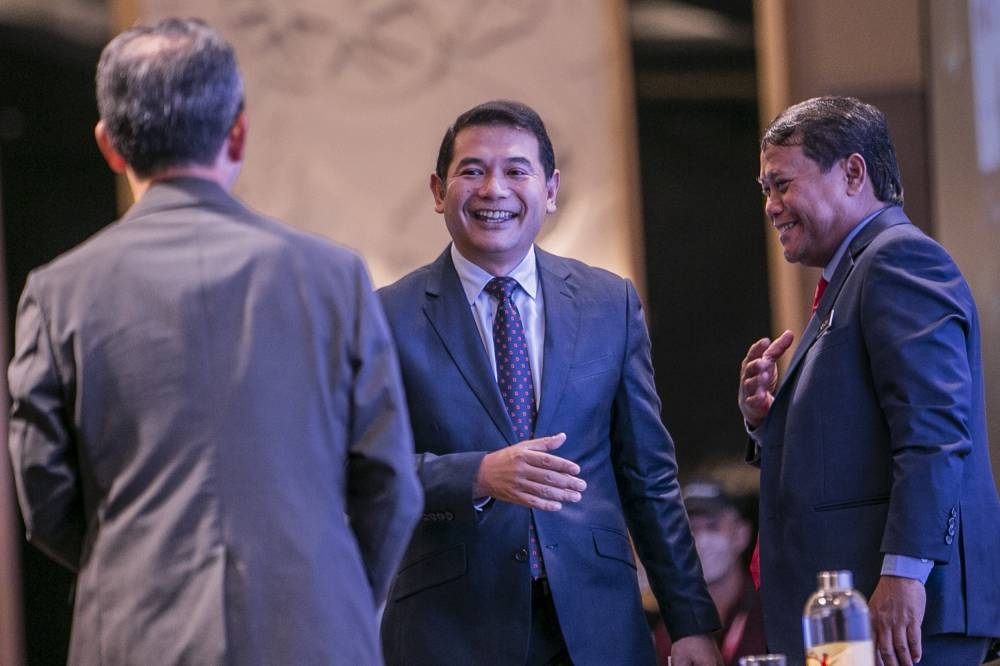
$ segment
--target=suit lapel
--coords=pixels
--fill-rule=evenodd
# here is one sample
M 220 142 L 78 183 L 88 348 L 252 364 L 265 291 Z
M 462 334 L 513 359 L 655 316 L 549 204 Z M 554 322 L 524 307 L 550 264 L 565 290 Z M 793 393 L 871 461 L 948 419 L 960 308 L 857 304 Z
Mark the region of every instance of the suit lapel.
M 440 339 L 447 352 L 471 389 L 509 443 L 516 443 L 514 431 L 495 380 L 492 369 L 459 278 L 450 257 L 450 249 L 446 249 L 432 265 L 427 282 L 424 312 Z
M 909 223 L 908 219 L 899 207 L 893 206 L 882 212 L 866 225 L 851 242 L 836 268 L 832 278 L 814 314 L 810 319 L 784 375 L 784 379 L 776 394 L 780 394 L 785 385 L 793 383 L 789 380 L 794 374 L 797 367 L 808 351 L 829 325 L 835 310 L 834 305 L 840 292 L 854 268 L 857 258 L 878 235 L 888 228 L 900 224 Z
M 579 317 L 574 302 L 575 287 L 570 280 L 569 272 L 562 259 L 543 251 L 536 247 L 538 273 L 544 299 L 545 333 L 543 352 L 543 370 L 538 414 L 535 431 L 538 437 L 553 434 L 549 430 L 567 379 L 576 345 L 579 326 Z

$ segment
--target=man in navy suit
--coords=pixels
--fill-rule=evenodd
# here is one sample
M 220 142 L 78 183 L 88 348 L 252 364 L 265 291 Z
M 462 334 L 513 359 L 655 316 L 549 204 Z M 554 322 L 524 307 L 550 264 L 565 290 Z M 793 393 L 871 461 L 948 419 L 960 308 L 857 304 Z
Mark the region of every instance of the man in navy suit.
M 1000 508 L 988 454 L 978 314 L 970 289 L 948 252 L 912 225 L 903 212 L 899 172 L 884 116 L 874 107 L 852 98 L 822 97 L 791 106 L 773 121 L 762 138 L 760 179 L 767 214 L 779 236 L 786 260 L 824 269 L 815 309 L 778 387 L 775 361 L 792 345 L 792 332 L 754 342 L 742 364 L 738 402 L 751 434 L 749 460 L 761 467 L 760 543 L 761 587 L 769 649 L 802 656 L 801 612 L 819 570 L 848 569 L 854 573 L 855 587 L 868 597 L 878 664 L 980 664 L 990 636 L 1000 635 Z
M 382 626 L 383 649 L 389 664 L 653 664 L 655 654 L 643 614 L 629 534 L 645 566 L 675 644 L 674 664 L 722 664 L 710 633 L 720 626 L 705 586 L 679 491 L 673 443 L 661 422 L 642 308 L 632 283 L 614 274 L 542 251 L 533 244 L 546 214 L 555 212 L 560 176 L 545 126 L 534 111 L 519 103 L 500 101 L 482 104 L 462 114 L 446 132 L 429 188 L 454 242 L 435 261 L 379 291 L 398 348 L 414 433 L 418 470 L 426 496 L 425 513 L 392 587 Z M 531 376 L 522 388 L 527 421 L 506 406 L 496 375 L 505 376 L 507 346 L 522 348 Z M 508 301 L 515 305 L 518 334 L 494 330 Z M 491 285 L 510 277 L 511 296 L 494 297 Z

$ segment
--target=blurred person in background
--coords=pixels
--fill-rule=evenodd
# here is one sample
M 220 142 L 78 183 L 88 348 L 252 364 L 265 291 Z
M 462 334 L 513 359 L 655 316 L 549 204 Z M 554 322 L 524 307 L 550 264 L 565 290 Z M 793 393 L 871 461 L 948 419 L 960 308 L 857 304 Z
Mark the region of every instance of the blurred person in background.
M 703 572 L 711 596 L 722 621 L 723 629 L 715 635 L 726 666 L 737 666 L 739 656 L 766 653 L 760 597 L 747 570 L 747 561 L 755 533 L 751 510 L 757 496 L 748 497 L 727 491 L 720 482 L 708 476 L 701 476 L 683 486 L 682 493 Z M 652 624 L 657 654 L 657 664 L 667 666 L 673 642 L 658 615 Z M 647 610 L 655 610 L 655 599 L 644 595 Z

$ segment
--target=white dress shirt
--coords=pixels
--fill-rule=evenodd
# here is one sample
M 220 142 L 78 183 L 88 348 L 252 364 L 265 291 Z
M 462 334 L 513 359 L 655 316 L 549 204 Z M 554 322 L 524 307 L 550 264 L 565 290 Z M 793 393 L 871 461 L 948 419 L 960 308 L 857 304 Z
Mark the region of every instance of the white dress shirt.
M 524 258 L 507 276 L 516 280 L 520 287 L 513 292 L 512 299 L 520 315 L 525 334 L 537 410 L 540 401 L 543 355 L 544 329 L 544 314 L 542 292 L 538 277 L 535 251 L 533 244 Z M 451 255 L 493 370 L 495 379 L 497 373 L 493 336 L 493 323 L 499 302 L 483 290 L 485 286 L 494 276 L 462 256 L 453 243 L 451 244 Z

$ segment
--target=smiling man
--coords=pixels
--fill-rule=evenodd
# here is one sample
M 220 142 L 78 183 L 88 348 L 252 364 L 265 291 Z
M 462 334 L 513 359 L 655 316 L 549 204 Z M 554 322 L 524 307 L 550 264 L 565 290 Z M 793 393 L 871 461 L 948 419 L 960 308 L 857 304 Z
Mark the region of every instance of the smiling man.
M 989 462 L 978 316 L 969 287 L 946 250 L 911 224 L 902 209 L 902 185 L 885 118 L 879 110 L 854 98 L 822 96 L 784 110 L 768 127 L 761 142 L 760 177 L 766 212 L 779 236 L 786 260 L 824 269 L 810 319 L 779 386 L 775 361 L 792 346 L 792 332 L 754 342 L 742 364 L 738 402 L 751 435 L 748 461 L 761 467 L 760 544 L 761 585 L 768 649 L 797 657 L 803 654 L 800 616 L 819 570 L 851 569 L 856 586 L 869 600 L 878 664 L 979 665 L 990 637 L 1000 634 L 1000 506 Z
M 522 104 L 497 100 L 462 113 L 445 134 L 429 187 L 453 241 L 438 259 L 379 292 L 398 346 L 417 452 L 416 463 L 426 496 L 425 513 L 390 593 L 381 631 L 388 664 L 653 664 L 655 655 L 642 609 L 629 535 L 631 531 L 675 642 L 674 665 L 722 663 L 709 633 L 720 625 L 704 583 L 678 486 L 673 444 L 660 419 L 642 308 L 632 283 L 614 274 L 544 252 L 533 244 L 546 215 L 555 211 L 560 178 L 551 143 L 538 114 Z

